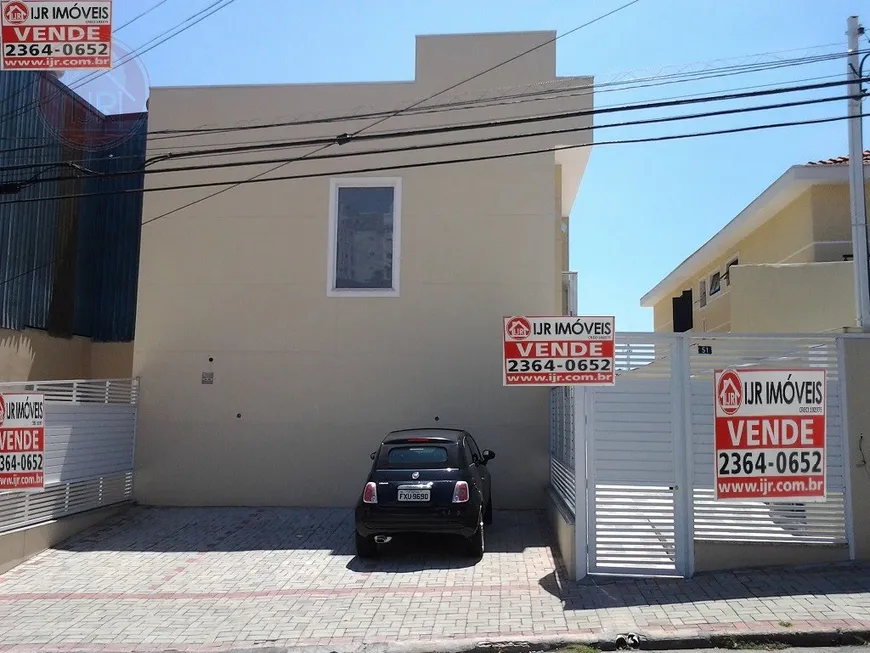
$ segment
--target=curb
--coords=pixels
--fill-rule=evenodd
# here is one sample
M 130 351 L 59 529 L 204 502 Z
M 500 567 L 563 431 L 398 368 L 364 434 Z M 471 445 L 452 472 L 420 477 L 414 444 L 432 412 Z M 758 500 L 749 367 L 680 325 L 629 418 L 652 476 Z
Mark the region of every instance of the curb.
M 703 635 L 679 637 L 655 636 L 651 637 L 632 633 L 619 634 L 607 637 L 585 636 L 545 636 L 512 640 L 428 640 L 409 643 L 374 643 L 361 645 L 276 647 L 225 649 L 222 653 L 539 653 L 546 653 L 567 647 L 584 645 L 602 651 L 715 649 L 738 650 L 747 645 L 757 649 L 761 645 L 814 648 L 867 645 L 870 640 L 870 629 L 792 632 L 769 632 Z

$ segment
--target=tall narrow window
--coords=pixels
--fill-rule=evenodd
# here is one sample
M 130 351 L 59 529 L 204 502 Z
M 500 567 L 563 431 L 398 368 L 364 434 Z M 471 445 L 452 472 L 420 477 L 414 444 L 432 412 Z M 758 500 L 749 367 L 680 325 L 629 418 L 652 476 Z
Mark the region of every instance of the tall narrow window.
M 330 237 L 328 295 L 396 296 L 399 291 L 399 232 L 401 208 L 400 179 L 357 178 L 348 180 L 333 180 L 331 184 L 330 213 Z
M 699 306 L 702 308 L 706 307 L 707 303 L 707 283 L 706 279 L 701 279 L 699 282 Z

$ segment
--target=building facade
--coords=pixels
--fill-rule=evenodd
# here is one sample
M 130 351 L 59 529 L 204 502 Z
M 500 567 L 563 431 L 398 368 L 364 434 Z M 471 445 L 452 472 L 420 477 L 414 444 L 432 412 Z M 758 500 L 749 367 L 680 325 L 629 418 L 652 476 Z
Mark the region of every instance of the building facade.
M 568 219 L 592 143 L 592 79 L 558 78 L 552 32 L 417 37 L 415 80 L 401 82 L 152 89 L 149 146 L 181 154 L 154 165 L 155 173 L 147 175 L 133 373 L 142 379 L 136 458 L 136 499 L 145 504 L 347 506 L 356 500 L 376 444 L 391 429 L 418 426 L 462 426 L 499 456 L 492 464 L 496 507 L 543 507 L 548 479 L 549 391 L 502 387 L 500 339 L 504 315 L 563 313 L 562 272 L 567 269 Z M 241 180 L 273 168 L 278 160 L 287 165 L 262 177 L 291 179 L 239 185 L 209 200 L 191 204 L 222 187 L 159 190 L 163 187 Z M 534 51 L 418 106 L 414 103 L 537 46 Z M 517 120 L 567 112 L 585 114 L 537 123 Z M 225 152 L 244 143 L 268 144 L 270 151 Z M 380 134 L 369 143 L 339 136 L 356 133 Z M 273 163 L 219 168 L 213 166 L 270 159 Z M 276 149 L 319 139 L 321 145 Z M 324 137 L 336 142 L 321 150 Z
M 672 331 L 779 333 L 838 331 L 855 325 L 854 273 L 852 264 L 851 219 L 847 156 L 792 167 L 712 238 L 670 273 L 641 299 L 641 306 L 654 309 L 654 331 Z M 865 171 L 870 165 L 869 151 L 864 153 Z
M 135 190 L 142 188 L 147 125 L 147 114 L 103 115 L 53 75 L 41 72 L 0 72 L 0 132 L 4 143 L 0 156 L 0 179 L 8 190 L 0 196 L 0 381 L 129 377 L 132 372 L 132 342 L 134 333 L 142 195 Z

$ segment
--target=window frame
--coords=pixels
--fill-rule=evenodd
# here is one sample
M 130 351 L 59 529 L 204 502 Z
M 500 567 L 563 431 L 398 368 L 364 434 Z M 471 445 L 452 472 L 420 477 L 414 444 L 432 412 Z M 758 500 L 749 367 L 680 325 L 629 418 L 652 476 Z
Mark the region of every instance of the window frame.
M 699 309 L 703 309 L 707 307 L 710 299 L 708 288 L 707 286 L 708 282 L 708 278 L 706 276 L 699 279 L 698 284 L 699 298 L 698 296 Z
M 710 298 L 720 295 L 724 291 L 723 280 L 723 274 L 721 269 L 716 269 L 710 273 L 707 286 L 708 302 Z M 713 280 L 718 276 L 718 289 L 713 290 Z
M 730 275 L 731 267 L 739 264 L 739 253 L 736 253 L 730 257 L 728 261 L 725 265 L 725 273 L 722 275 L 726 282 L 726 287 L 729 288 L 732 286 L 731 273 Z
M 402 177 L 362 177 L 338 177 L 330 179 L 329 201 L 327 293 L 327 297 L 400 297 L 401 247 L 402 181 Z M 393 203 L 392 268 L 392 287 L 375 289 L 355 288 L 335 288 L 337 258 L 338 198 L 339 188 L 365 188 L 367 187 L 392 187 L 394 192 Z

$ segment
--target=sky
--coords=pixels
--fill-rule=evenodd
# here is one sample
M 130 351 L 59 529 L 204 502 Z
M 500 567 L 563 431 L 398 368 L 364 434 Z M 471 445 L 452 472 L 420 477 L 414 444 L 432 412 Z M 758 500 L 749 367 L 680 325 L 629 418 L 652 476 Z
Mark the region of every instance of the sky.
M 639 307 L 640 298 L 738 213 L 792 165 L 847 154 L 847 122 L 839 122 L 652 143 L 595 145 L 571 217 L 571 269 L 578 272 L 580 314 L 615 315 L 619 331 L 651 331 L 653 310 Z M 152 86 L 405 80 L 413 79 L 415 34 L 555 30 L 560 35 L 627 2 L 624 0 L 247 0 L 239 0 L 141 57 Z M 594 75 L 598 84 L 631 75 L 646 76 L 845 51 L 846 18 L 858 14 L 870 28 L 870 0 L 643 0 L 557 42 L 558 75 Z M 816 64 L 639 89 L 615 91 L 605 86 L 595 96 L 595 106 L 665 99 L 692 94 L 711 94 L 748 86 L 795 84 L 807 79 L 845 74 L 844 59 Z M 739 126 L 845 115 L 847 104 L 843 100 L 817 105 L 648 126 L 595 129 L 595 142 L 725 129 Z M 133 50 L 207 6 L 214 0 L 165 0 L 158 8 L 116 35 L 123 44 Z M 836 88 L 758 100 L 708 104 L 688 110 L 710 110 L 815 97 L 842 96 L 844 90 Z M 115 26 L 122 24 L 159 0 L 114 0 Z M 646 113 L 642 116 L 673 115 L 679 108 Z M 596 116 L 596 128 L 610 119 Z

